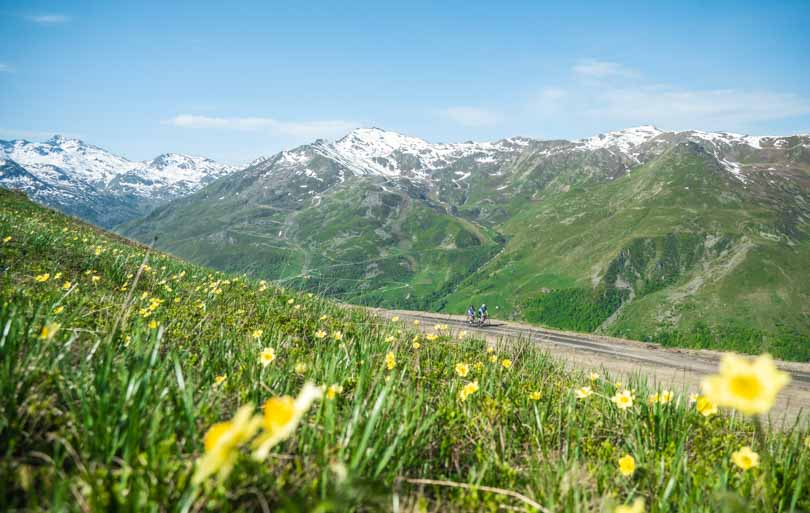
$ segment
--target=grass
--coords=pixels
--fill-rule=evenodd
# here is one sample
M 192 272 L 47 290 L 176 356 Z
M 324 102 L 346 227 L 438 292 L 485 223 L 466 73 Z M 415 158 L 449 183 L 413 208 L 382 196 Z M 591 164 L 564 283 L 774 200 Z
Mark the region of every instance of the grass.
M 196 266 L 115 237 L 28 202 L 23 196 L 0 191 L 0 487 L 0 510 L 9 511 L 523 511 L 583 512 L 604 512 L 642 496 L 648 512 L 810 511 L 808 426 L 786 426 L 756 438 L 754 424 L 731 412 L 704 418 L 689 403 L 683 390 L 671 404 L 648 404 L 644 399 L 657 388 L 640 375 L 623 384 L 638 397 L 630 411 L 619 411 L 608 399 L 617 389 L 607 374 L 593 381 L 525 342 L 500 343 L 489 352 L 485 342 L 438 329 L 435 341 L 420 335 L 421 347 L 413 348 L 414 327 L 382 320 L 360 309 L 342 307 L 328 300 Z M 262 404 L 268 397 L 297 393 L 305 382 L 342 386 L 341 394 L 316 402 L 292 437 L 275 448 L 262 464 L 243 454 L 226 480 L 196 488 L 191 482 L 195 461 L 203 453 L 203 435 L 212 424 L 230 418 L 241 404 Z M 761 467 L 742 472 L 728 461 L 732 452 L 747 444 L 766 457 Z M 633 454 L 639 467 L 630 478 L 618 474 L 618 458 Z M 274 347 L 278 358 L 265 368 L 258 361 L 263 347 Z M 589 383 L 596 393 L 587 400 L 577 400 L 572 390 Z M 475 380 L 481 388 L 462 402 L 458 390 Z M 454 370 L 458 362 L 470 363 L 470 374 L 462 379 Z M 388 371 L 384 357 L 393 351 L 397 365 Z

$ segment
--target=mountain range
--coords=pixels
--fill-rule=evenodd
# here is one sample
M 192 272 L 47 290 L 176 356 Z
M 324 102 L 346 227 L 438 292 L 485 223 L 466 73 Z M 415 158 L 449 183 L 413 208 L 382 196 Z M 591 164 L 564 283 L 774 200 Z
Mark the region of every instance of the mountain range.
M 698 131 L 671 132 L 644 125 L 575 141 L 510 138 L 492 142 L 440 144 L 376 128 L 356 129 L 337 141 L 320 140 L 256 160 L 240 171 L 221 167 L 183 189 L 129 187 L 118 178 L 128 173 L 92 173 L 105 176 L 101 190 L 141 191 L 143 200 L 105 224 L 132 238 L 150 242 L 157 235 L 159 248 L 222 270 L 244 272 L 354 303 L 463 313 L 469 303 L 487 303 L 494 316 L 524 320 L 560 328 L 609 334 L 673 345 L 771 352 L 785 358 L 810 358 L 810 135 L 760 136 Z M 7 157 L 18 163 L 16 174 L 32 170 L 6 150 Z M 157 198 L 151 190 L 172 190 Z M 97 222 L 74 206 L 75 214 Z M 149 163 L 130 163 L 143 170 Z M 34 198 L 47 203 L 48 196 Z
M 134 162 L 77 139 L 57 135 L 42 143 L 35 143 L 23 140 L 0 141 L 0 186 L 25 191 L 32 199 L 107 228 L 149 213 L 154 207 L 195 191 L 219 177 L 235 169 L 209 159 L 167 152 L 149 161 Z

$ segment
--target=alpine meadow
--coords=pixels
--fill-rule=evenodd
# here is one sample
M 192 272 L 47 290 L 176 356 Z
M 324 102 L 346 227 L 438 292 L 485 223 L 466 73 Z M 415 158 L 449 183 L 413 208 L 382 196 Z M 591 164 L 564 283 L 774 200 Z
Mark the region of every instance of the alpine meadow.
M 8 1 L 0 11 L 0 370 L 0 512 L 109 513 L 810 513 L 810 80 L 810 4 L 803 0 L 683 2 L 398 2 L 209 2 Z

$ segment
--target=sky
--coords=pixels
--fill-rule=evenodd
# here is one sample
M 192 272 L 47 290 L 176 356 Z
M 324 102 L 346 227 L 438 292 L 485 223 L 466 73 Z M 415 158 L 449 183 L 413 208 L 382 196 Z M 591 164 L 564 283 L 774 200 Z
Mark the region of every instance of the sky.
M 810 1 L 774 2 L 723 1 L 703 2 L 473 2 L 288 2 L 173 2 L 12 2 L 0 0 L 0 139 L 44 140 L 56 133 L 77 137 L 134 160 L 144 160 L 169 151 L 205 156 L 236 165 L 320 138 L 335 139 L 356 127 L 374 126 L 438 142 L 497 139 L 514 136 L 575 139 L 647 123 L 666 130 L 696 129 L 770 135 L 810 132 Z

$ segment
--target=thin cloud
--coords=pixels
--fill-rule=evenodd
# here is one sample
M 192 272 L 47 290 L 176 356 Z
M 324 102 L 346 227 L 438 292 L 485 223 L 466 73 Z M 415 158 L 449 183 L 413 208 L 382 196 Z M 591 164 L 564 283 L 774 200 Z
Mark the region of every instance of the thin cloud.
M 810 114 L 810 100 L 794 94 L 760 91 L 744 91 L 732 89 L 704 90 L 684 90 L 658 86 L 636 89 L 620 88 L 601 91 L 595 95 L 585 113 L 596 118 L 607 118 L 633 123 L 651 120 L 661 125 L 684 128 L 705 127 L 726 129 Z
M 211 129 L 245 131 L 260 131 L 265 130 L 289 136 L 310 138 L 321 137 L 330 137 L 342 134 L 358 126 L 355 122 L 343 120 L 319 120 L 303 122 L 287 122 L 265 117 L 214 117 L 186 114 L 182 114 L 161 122 L 164 124 L 182 128 L 199 129 Z
M 54 25 L 67 23 L 71 21 L 71 17 L 65 15 L 57 14 L 45 14 L 43 15 L 34 15 L 24 17 L 29 21 L 42 25 Z
M 601 79 L 613 77 L 623 77 L 628 78 L 637 77 L 641 74 L 637 71 L 614 62 L 591 59 L 586 59 L 579 62 L 573 66 L 572 71 L 578 76 L 591 79 Z
M 0 73 L 11 73 L 15 70 L 9 65 L 4 63 L 0 63 Z
M 675 130 L 702 129 L 748 132 L 765 123 L 810 115 L 810 97 L 786 92 L 762 90 L 745 90 L 734 88 L 716 88 L 700 89 L 668 84 L 658 84 L 646 79 L 643 74 L 619 63 L 590 60 L 572 64 L 575 79 L 560 86 L 543 88 L 528 98 L 524 105 L 531 119 L 567 128 L 570 132 L 582 132 L 582 127 L 611 126 L 615 127 L 653 124 Z
M 460 125 L 467 127 L 481 127 L 494 125 L 498 122 L 499 116 L 492 112 L 484 109 L 473 107 L 460 106 L 458 107 L 452 107 L 441 111 L 442 116 Z

